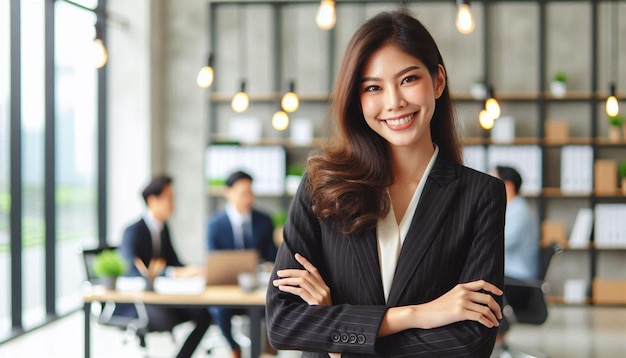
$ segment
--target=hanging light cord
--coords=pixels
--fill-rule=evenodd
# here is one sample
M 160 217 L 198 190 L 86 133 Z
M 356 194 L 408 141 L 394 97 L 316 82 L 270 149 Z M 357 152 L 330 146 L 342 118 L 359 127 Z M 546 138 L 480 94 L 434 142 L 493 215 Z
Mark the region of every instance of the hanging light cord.
M 616 1 L 612 0 L 611 5 L 612 5 L 611 14 L 611 20 L 610 22 L 612 26 L 611 30 L 609 31 L 610 35 L 610 50 L 611 72 L 610 76 L 611 76 L 610 82 L 613 83 L 615 82 L 618 74 L 618 63 L 617 59 L 618 43 L 618 19 L 619 19 L 617 6 Z
M 238 55 L 238 65 L 241 78 L 242 76 L 242 81 L 246 81 L 247 67 L 247 51 L 246 53 L 247 47 L 247 29 L 245 15 L 243 11 L 244 7 L 240 6 L 239 10 L 238 23 L 239 32 L 238 33 L 239 46 Z

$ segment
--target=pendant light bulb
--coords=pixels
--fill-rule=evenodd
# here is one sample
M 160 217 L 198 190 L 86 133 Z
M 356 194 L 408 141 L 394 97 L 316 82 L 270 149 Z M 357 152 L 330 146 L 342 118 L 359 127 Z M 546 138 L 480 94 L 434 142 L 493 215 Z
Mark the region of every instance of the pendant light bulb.
M 490 115 L 486 109 L 483 109 L 479 114 L 479 123 L 484 130 L 489 130 L 493 128 L 495 121 L 495 119 Z
M 614 96 L 610 96 L 607 98 L 606 105 L 606 112 L 608 116 L 613 117 L 617 116 L 619 113 L 619 105 L 616 97 Z
M 468 34 L 472 33 L 475 27 L 475 22 L 472 15 L 469 3 L 470 2 L 466 0 L 462 0 L 458 5 L 458 9 L 456 19 L 456 26 L 459 32 L 463 34 Z
M 285 112 L 292 113 L 296 111 L 299 107 L 299 98 L 295 92 L 295 84 L 292 80 L 289 84 L 289 88 L 288 92 L 284 94 L 281 100 L 281 107 Z
M 617 99 L 615 95 L 615 85 L 611 83 L 609 97 L 607 98 L 606 105 L 606 112 L 609 117 L 614 117 L 618 115 L 619 113 L 619 105 Z
M 291 113 L 296 111 L 299 107 L 299 99 L 297 95 L 293 92 L 287 92 L 283 97 L 281 101 L 281 106 L 284 111 L 287 112 Z
M 197 85 L 202 88 L 209 88 L 213 82 L 214 78 L 214 72 L 212 67 L 210 66 L 205 66 L 203 67 L 202 67 L 197 76 Z
M 329 30 L 333 28 L 336 22 L 336 15 L 335 0 L 321 0 L 320 5 L 317 12 L 316 19 L 316 23 L 319 28 L 323 30 Z
M 487 99 L 485 106 L 486 111 L 487 111 L 494 120 L 500 117 L 501 113 L 501 110 L 499 104 L 495 98 L 491 97 L 491 98 Z
M 236 93 L 233 98 L 231 104 L 232 110 L 238 113 L 241 113 L 246 111 L 249 105 L 249 98 L 246 92 L 245 91 L 245 81 L 241 81 L 241 88 L 240 92 Z
M 203 88 L 207 88 L 211 86 L 214 80 L 213 58 L 213 54 L 210 54 L 208 60 L 207 64 L 203 67 L 202 67 L 197 76 L 196 82 L 199 87 Z
M 100 69 L 106 65 L 108 58 L 108 54 L 106 48 L 104 44 L 100 38 L 95 38 L 93 41 L 93 47 L 92 51 L 93 57 L 93 62 L 96 68 Z
M 272 125 L 275 130 L 280 131 L 284 131 L 289 125 L 289 118 L 287 113 L 281 110 L 279 110 L 273 115 L 272 120 Z

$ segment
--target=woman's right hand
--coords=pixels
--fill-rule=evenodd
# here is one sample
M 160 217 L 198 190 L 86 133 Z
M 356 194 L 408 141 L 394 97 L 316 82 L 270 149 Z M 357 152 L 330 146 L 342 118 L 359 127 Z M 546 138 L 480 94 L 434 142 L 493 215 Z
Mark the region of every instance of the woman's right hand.
M 502 319 L 501 308 L 490 293 L 500 296 L 504 293 L 494 285 L 483 280 L 470 282 L 456 285 L 455 287 L 435 300 L 419 306 L 420 315 L 419 313 L 420 321 L 424 322 L 424 328 L 431 328 L 443 326 L 451 323 L 468 320 L 476 321 L 489 328 L 495 327 L 499 326 L 499 319 Z
M 500 307 L 491 294 L 499 296 L 504 293 L 494 285 L 483 280 L 479 280 L 457 285 L 449 291 L 433 301 L 424 304 L 390 308 L 382 322 L 379 332 L 379 336 L 387 336 L 411 328 L 431 329 L 462 321 L 476 321 L 489 328 L 497 327 L 502 316 Z
M 332 306 L 332 301 L 329 287 L 326 284 L 316 267 L 300 254 L 295 254 L 295 259 L 306 269 L 286 269 L 277 271 L 277 274 L 280 278 L 273 281 L 273 285 L 283 292 L 291 293 L 300 297 L 310 305 L 319 305 Z

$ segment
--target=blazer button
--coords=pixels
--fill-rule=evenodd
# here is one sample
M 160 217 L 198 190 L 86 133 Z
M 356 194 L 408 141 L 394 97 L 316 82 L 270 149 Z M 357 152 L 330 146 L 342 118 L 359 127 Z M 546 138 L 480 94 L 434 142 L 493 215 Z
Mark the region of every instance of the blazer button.
M 349 337 L 347 333 L 342 333 L 341 336 L 341 340 L 343 343 L 347 343 L 349 339 Z
M 364 344 L 366 340 L 366 337 L 363 335 L 358 335 L 357 338 L 357 343 L 360 344 Z
M 340 341 L 340 336 L 339 334 L 335 332 L 336 333 L 332 333 L 331 338 L 332 342 L 336 343 Z
M 349 337 L 349 343 L 353 344 L 357 342 L 357 336 L 354 334 L 350 334 Z

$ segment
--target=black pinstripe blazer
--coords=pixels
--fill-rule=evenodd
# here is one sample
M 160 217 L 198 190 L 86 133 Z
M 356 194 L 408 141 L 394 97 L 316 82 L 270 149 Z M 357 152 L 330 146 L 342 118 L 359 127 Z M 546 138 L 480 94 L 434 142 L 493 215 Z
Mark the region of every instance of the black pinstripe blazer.
M 344 357 L 378 356 L 383 357 L 490 357 L 498 328 L 489 329 L 474 321 L 464 321 L 433 329 L 412 329 L 382 338 L 375 337 L 387 307 L 410 305 L 432 301 L 460 283 L 483 279 L 503 288 L 505 190 L 501 180 L 454 163 L 440 153 L 429 175 L 401 251 L 387 304 L 385 303 L 380 272 L 375 229 L 363 235 L 344 236 L 338 233 L 326 222 L 320 222 L 311 210 L 306 176 L 292 203 L 284 232 L 284 242 L 279 250 L 272 279 L 278 278 L 274 271 L 287 268 L 302 268 L 293 257 L 296 252 L 302 254 L 318 268 L 331 290 L 333 306 L 309 306 L 297 296 L 281 292 L 270 284 L 267 295 L 267 322 L 270 341 L 278 349 L 304 350 L 303 357 L 327 357 L 326 352 L 342 352 Z

